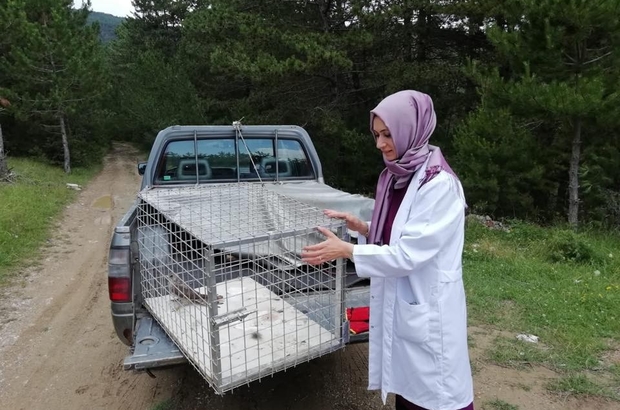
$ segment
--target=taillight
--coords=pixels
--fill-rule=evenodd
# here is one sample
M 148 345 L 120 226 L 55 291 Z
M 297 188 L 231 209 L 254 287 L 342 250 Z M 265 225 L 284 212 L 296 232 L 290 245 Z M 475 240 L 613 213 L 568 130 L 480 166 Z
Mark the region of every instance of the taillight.
M 131 291 L 131 278 L 110 277 L 108 280 L 109 295 L 111 302 L 131 302 L 132 298 Z
M 109 270 L 109 276 L 129 276 L 130 266 L 130 259 L 129 261 L 130 253 L 129 248 L 111 248 L 109 252 L 108 262 Z
M 132 296 L 131 272 L 130 265 L 130 251 L 128 247 L 119 247 L 117 248 L 111 248 L 109 252 L 108 263 L 108 281 L 109 297 L 112 302 L 132 302 Z

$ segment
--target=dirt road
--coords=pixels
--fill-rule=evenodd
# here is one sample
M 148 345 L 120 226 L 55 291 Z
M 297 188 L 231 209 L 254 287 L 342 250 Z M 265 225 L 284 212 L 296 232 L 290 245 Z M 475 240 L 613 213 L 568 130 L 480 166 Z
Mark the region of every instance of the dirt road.
M 363 344 L 349 346 L 346 350 L 316 360 L 221 397 L 214 395 L 201 378 L 189 365 L 155 372 L 156 378 L 124 371 L 121 365 L 128 349 L 117 340 L 112 327 L 107 293 L 106 266 L 108 243 L 114 226 L 133 200 L 138 189 L 139 179 L 135 171 L 138 154 L 128 146 L 118 145 L 106 159 L 104 169 L 66 210 L 47 247 L 41 252 L 39 264 L 27 271 L 23 282 L 4 290 L 0 302 L 0 409 L 56 410 L 87 409 L 152 409 L 166 401 L 170 409 L 238 410 L 242 409 L 271 410 L 298 409 L 316 410 L 331 409 L 350 410 L 384 408 L 377 392 L 366 392 L 367 346 Z M 600 400 L 574 400 L 552 395 L 545 391 L 544 382 L 557 376 L 543 368 L 524 372 L 497 367 L 483 359 L 484 348 L 495 335 L 483 328 L 471 332 L 475 373 L 477 408 L 501 408 L 488 403 L 494 399 L 517 405 L 520 410 L 557 409 L 619 409 L 618 403 Z
M 0 409 L 27 409 L 146 408 L 155 401 L 170 394 L 177 382 L 180 371 L 171 371 L 156 379 L 125 373 L 120 366 L 126 350 L 115 337 L 111 324 L 107 289 L 106 268 L 107 248 L 114 223 L 124 212 L 135 196 L 140 181 L 135 169 L 137 152 L 122 144 L 106 159 L 104 169 L 66 210 L 60 223 L 43 252 L 38 266 L 29 269 L 22 285 L 5 290 L 8 294 L 2 301 L 2 325 L 0 336 Z

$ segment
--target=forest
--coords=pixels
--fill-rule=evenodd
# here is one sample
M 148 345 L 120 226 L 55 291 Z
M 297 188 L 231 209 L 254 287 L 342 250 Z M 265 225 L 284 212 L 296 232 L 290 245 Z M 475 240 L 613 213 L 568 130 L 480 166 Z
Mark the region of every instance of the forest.
M 349 192 L 372 195 L 383 164 L 369 129 L 369 112 L 384 96 L 402 89 L 417 89 L 433 97 L 438 126 L 430 142 L 440 146 L 464 185 L 470 211 L 498 218 L 515 218 L 543 224 L 565 223 L 577 228 L 585 224 L 613 228 L 620 226 L 620 107 L 618 90 L 620 78 L 620 0 L 275 0 L 133 0 L 135 12 L 102 41 L 100 23 L 92 24 L 90 3 L 74 10 L 72 0 L 0 0 L 0 152 L 0 180 L 7 180 L 10 172 L 5 157 L 30 157 L 61 167 L 69 174 L 72 167 L 88 167 L 101 161 L 113 141 L 128 141 L 147 150 L 159 130 L 175 124 L 230 124 L 237 119 L 246 124 L 292 124 L 302 126 L 309 132 L 321 158 L 327 184 Z

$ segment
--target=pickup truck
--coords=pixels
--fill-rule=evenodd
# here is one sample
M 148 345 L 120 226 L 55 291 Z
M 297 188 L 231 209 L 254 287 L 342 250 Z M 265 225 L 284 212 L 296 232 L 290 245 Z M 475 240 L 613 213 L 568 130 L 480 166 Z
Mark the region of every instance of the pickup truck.
M 343 192 L 325 184 L 320 161 L 310 137 L 303 128 L 295 126 L 247 126 L 236 123 L 229 126 L 173 126 L 160 131 L 154 142 L 147 161 L 138 164 L 138 172 L 142 177 L 140 191 L 153 187 L 163 188 L 197 184 L 244 183 L 271 184 L 284 194 L 321 209 L 330 208 L 353 213 L 368 221 L 375 203 L 372 199 Z M 137 223 L 139 196 L 116 226 L 110 244 L 108 264 L 108 284 L 113 326 L 119 339 L 130 348 L 124 363 L 125 370 L 147 371 L 151 369 L 186 363 L 188 359 L 144 306 L 140 287 L 139 246 Z M 345 304 L 346 308 L 368 305 L 369 283 L 357 277 L 352 262 L 346 261 Z M 347 343 L 367 340 L 367 334 L 353 334 L 347 339 Z M 356 241 L 355 234 L 350 233 L 350 241 Z

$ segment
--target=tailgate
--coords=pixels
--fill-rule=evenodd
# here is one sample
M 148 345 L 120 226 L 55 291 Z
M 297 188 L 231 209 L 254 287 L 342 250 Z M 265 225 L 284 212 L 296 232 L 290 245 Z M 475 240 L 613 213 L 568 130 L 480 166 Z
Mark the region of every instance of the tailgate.
M 185 357 L 156 321 L 150 316 L 146 316 L 137 320 L 136 326 L 134 350 L 132 355 L 126 357 L 124 361 L 124 370 L 142 370 L 150 368 L 164 367 L 184 363 L 187 361 Z

